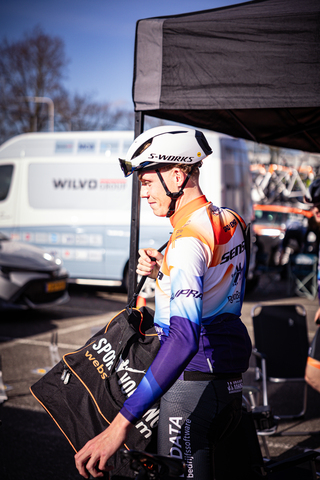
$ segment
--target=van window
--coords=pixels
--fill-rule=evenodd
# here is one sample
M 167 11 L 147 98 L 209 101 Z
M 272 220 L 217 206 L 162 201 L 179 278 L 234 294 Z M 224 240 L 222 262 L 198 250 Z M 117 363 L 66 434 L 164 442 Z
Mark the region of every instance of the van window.
M 117 141 L 101 141 L 100 146 L 100 153 L 105 154 L 105 156 L 118 155 L 119 153 L 119 142 Z
M 2 201 L 6 199 L 8 195 L 11 183 L 13 171 L 13 165 L 1 165 L 0 168 L 0 201 Z

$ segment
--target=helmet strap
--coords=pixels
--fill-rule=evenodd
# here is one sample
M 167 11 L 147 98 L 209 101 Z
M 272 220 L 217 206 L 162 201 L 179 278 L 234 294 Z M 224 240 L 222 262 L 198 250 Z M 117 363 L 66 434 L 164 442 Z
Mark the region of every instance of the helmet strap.
M 167 196 L 171 198 L 171 202 L 169 206 L 168 213 L 167 211 L 166 217 L 171 217 L 175 211 L 175 209 L 176 203 L 179 197 L 183 195 L 183 191 L 194 169 L 194 165 L 191 170 L 188 174 L 178 192 L 170 192 L 158 168 L 155 170 L 162 185 L 165 190 Z

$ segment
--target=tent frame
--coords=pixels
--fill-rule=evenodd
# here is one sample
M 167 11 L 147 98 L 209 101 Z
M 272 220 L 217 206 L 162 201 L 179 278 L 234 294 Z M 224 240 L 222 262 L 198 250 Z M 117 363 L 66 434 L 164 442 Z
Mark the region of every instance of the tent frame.
M 130 242 L 130 251 L 128 277 L 128 302 L 132 299 L 137 283 L 137 279 L 136 268 L 138 261 L 139 236 L 140 226 L 140 184 L 137 172 L 133 172 L 132 189 L 132 196 Z M 144 116 L 143 112 L 139 111 L 135 113 L 134 139 L 136 138 L 144 131 Z

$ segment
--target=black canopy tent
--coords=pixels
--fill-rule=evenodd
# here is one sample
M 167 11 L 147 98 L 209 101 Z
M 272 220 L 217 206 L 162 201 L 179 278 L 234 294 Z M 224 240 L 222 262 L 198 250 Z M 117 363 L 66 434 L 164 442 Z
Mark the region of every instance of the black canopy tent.
M 215 131 L 265 144 L 311 152 L 320 153 L 320 0 L 257 0 L 228 7 L 172 16 L 138 20 L 136 29 L 135 55 L 133 85 L 133 98 L 136 115 L 135 135 L 142 133 L 144 115 L 160 118 Z M 134 272 L 137 259 L 137 240 L 139 236 L 139 182 L 135 176 L 133 182 L 131 241 L 129 276 L 130 284 L 134 283 Z

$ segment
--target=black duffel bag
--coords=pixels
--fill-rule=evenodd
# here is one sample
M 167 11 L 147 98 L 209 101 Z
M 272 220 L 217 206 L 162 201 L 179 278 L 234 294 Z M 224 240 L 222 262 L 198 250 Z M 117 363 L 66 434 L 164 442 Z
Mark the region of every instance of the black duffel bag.
M 60 362 L 30 388 L 32 395 L 37 399 L 69 441 L 75 452 L 79 451 L 88 441 L 106 429 L 120 410 L 125 400 L 134 392 L 160 348 L 160 343 L 153 325 L 153 311 L 146 306 L 139 309 L 127 307 L 110 320 L 108 324 L 91 338 L 85 345 L 76 351 L 65 354 Z M 125 445 L 127 449 L 145 450 L 152 439 L 152 433 L 158 419 L 160 404 L 156 404 L 146 412 L 129 433 Z M 115 468 L 109 475 L 114 478 L 133 477 L 133 472 L 117 453 L 107 462 Z

